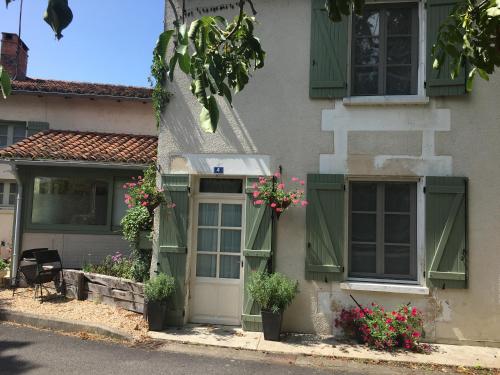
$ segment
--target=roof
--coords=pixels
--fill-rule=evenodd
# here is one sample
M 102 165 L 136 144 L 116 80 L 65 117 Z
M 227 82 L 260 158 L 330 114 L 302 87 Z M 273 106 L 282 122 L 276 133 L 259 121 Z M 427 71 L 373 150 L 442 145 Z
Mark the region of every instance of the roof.
M 12 87 L 13 93 L 47 94 L 73 96 L 107 97 L 128 99 L 145 100 L 150 100 L 152 95 L 152 89 L 144 87 L 129 86 L 109 84 L 92 83 L 67 81 L 29 78 L 22 80 L 12 80 Z
M 90 132 L 48 130 L 34 135 L 5 148 L 0 150 L 0 159 L 42 160 L 75 161 L 111 163 L 143 164 L 150 164 L 156 160 L 158 139 L 156 136 Z

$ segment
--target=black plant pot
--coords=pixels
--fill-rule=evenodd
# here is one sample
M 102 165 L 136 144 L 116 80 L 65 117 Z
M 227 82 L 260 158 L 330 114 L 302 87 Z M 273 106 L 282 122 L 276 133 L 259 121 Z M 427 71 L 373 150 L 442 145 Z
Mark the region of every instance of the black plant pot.
M 276 313 L 269 311 L 262 310 L 261 312 L 264 337 L 265 340 L 274 341 L 280 341 L 280 336 L 282 321 L 283 313 L 284 312 L 280 311 Z
M 159 331 L 163 330 L 165 326 L 165 322 L 167 307 L 167 302 L 147 302 L 146 306 L 146 315 L 148 323 L 149 329 L 151 331 Z

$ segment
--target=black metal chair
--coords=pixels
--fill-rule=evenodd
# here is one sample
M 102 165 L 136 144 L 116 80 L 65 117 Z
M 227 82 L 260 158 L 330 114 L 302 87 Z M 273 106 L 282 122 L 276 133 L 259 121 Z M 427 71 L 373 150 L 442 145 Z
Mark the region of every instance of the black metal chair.
M 40 290 L 40 302 L 43 302 L 43 288 L 45 283 L 54 282 L 56 292 L 58 291 L 57 284 L 62 281 L 62 274 L 63 268 L 61 259 L 57 250 L 43 250 L 34 252 L 34 254 L 36 261 L 36 272 L 34 280 L 35 288 L 35 300 L 37 297 L 37 291 Z M 61 296 L 63 296 L 65 292 L 61 291 Z
M 45 251 L 50 250 L 47 248 L 37 248 L 33 249 L 29 249 L 22 252 L 18 262 L 15 279 L 13 285 L 13 297 L 19 285 L 22 278 L 26 284 L 30 287 L 35 287 L 34 279 L 36 275 L 36 260 L 34 254 L 39 251 Z

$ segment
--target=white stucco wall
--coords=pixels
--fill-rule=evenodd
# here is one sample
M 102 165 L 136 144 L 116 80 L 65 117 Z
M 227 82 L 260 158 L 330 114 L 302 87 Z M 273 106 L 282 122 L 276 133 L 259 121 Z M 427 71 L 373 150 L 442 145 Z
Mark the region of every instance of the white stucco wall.
M 267 55 L 265 68 L 255 73 L 244 91 L 234 97 L 234 109 L 220 100 L 221 120 L 217 134 L 203 134 L 198 125 L 199 104 L 191 95 L 187 78 L 179 71 L 170 89 L 174 95 L 167 107 L 160 134 L 159 157 L 162 173 L 180 173 L 186 171 L 185 154 L 225 154 L 268 155 L 272 171 L 282 164 L 285 177 L 297 176 L 303 178 L 309 173 L 342 173 L 353 176 L 398 176 L 454 175 L 470 177 L 469 211 L 470 241 L 469 288 L 465 290 L 431 290 L 429 295 L 355 291 L 351 292 L 360 303 L 378 302 L 389 308 L 409 301 L 425 311 L 427 339 L 448 342 L 500 344 L 500 252 L 498 248 L 500 241 L 500 175 L 498 167 L 500 156 L 500 109 L 497 104 L 497 93 L 500 87 L 500 75 L 495 75 L 489 83 L 478 81 L 471 96 L 457 98 L 433 99 L 427 104 L 409 105 L 395 104 L 383 106 L 345 106 L 342 101 L 310 100 L 309 94 L 310 2 L 301 0 L 257 0 L 255 4 L 259 12 L 256 34 L 260 37 Z M 285 314 L 284 329 L 293 331 L 331 333 L 335 316 L 342 307 L 353 305 L 348 291 L 341 288 L 339 283 L 304 281 L 305 237 L 305 210 L 297 208 L 288 211 L 279 221 L 278 235 L 277 270 L 298 279 L 300 284 L 300 294 Z M 192 1 L 189 6 L 194 7 L 202 1 Z M 420 263 L 424 261 L 421 247 Z
M 156 123 L 150 102 L 105 99 L 73 98 L 65 98 L 61 96 L 52 96 L 18 95 L 14 94 L 6 100 L 0 100 L 0 121 L 27 121 L 48 122 L 52 130 L 70 130 L 151 135 L 157 135 Z M 111 254 L 117 251 L 128 252 L 128 245 L 122 240 L 121 235 L 80 235 L 33 233 L 28 233 L 23 234 L 22 243 L 22 250 L 31 248 L 46 247 L 58 249 L 61 253 L 66 266 L 73 267 L 79 267 L 86 261 L 98 261 L 106 255 Z M 0 215 L 0 240 L 4 240 L 8 243 L 12 243 L 12 234 L 14 210 L 1 210 Z M 10 165 L 0 164 L 0 179 L 14 180 Z

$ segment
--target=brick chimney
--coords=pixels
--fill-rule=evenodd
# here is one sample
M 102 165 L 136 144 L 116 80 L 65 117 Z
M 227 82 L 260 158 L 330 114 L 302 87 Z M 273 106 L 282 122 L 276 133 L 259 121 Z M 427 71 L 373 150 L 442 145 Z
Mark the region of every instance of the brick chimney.
M 17 34 L 2 32 L 0 63 L 8 72 L 11 77 L 20 80 L 26 79 L 28 59 L 28 48 L 25 43 L 21 40 Z M 17 52 L 19 46 L 19 56 Z

